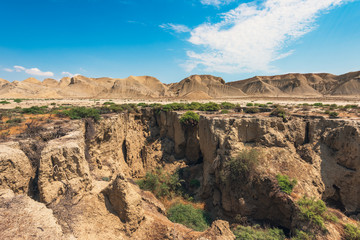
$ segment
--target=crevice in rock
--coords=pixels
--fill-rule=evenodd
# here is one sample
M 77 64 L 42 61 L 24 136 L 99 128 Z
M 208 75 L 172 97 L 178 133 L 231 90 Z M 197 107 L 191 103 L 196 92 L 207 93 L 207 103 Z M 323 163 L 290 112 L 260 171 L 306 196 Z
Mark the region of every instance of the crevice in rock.
M 333 195 L 334 196 L 328 197 L 330 198 L 325 199 L 325 203 L 326 202 L 328 206 L 338 209 L 343 212 L 345 212 L 345 207 L 342 202 L 340 192 L 340 188 L 334 184 L 332 187 L 333 187 L 335 191 Z
M 309 135 L 310 127 L 310 123 L 308 122 L 306 122 L 305 133 L 304 143 L 303 143 L 304 145 L 310 143 Z

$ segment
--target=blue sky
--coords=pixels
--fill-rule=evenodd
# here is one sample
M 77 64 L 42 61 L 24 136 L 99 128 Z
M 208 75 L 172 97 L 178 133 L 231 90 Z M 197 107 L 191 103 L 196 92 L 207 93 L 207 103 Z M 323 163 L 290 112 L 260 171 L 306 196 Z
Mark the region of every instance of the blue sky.
M 124 78 L 130 75 L 151 75 L 166 83 L 179 81 L 192 74 L 210 74 L 223 77 L 227 81 L 239 80 L 258 75 L 272 75 L 293 72 L 327 72 L 338 74 L 360 70 L 360 0 L 273 0 L 251 1 L 223 0 L 80 0 L 0 0 L 0 77 L 11 81 L 34 77 L 40 80 L 49 77 L 57 79 L 70 75 L 79 74 L 91 77 L 109 77 Z

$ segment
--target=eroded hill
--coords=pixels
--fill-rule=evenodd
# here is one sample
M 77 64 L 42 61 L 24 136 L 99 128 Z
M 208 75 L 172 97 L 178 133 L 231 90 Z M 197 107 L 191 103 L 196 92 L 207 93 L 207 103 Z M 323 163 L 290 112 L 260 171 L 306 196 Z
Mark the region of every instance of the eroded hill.
M 63 78 L 59 82 L 53 79 L 45 79 L 42 83 L 34 78 L 29 78 L 23 81 L 19 81 L 9 82 L 0 78 L 0 98 L 58 98 L 60 99 L 73 98 L 132 99 L 196 99 L 237 98 L 249 96 L 278 97 L 306 97 L 321 98 L 327 96 L 358 97 L 360 94 L 360 72 L 353 72 L 338 76 L 324 73 L 318 74 L 291 74 L 272 76 L 266 76 L 256 77 L 244 80 L 226 83 L 222 78 L 209 75 L 193 75 L 179 82 L 170 84 L 164 84 L 154 77 L 146 76 L 137 77 L 133 76 L 124 79 L 110 78 L 90 78 L 78 75 L 71 78 L 67 77 Z

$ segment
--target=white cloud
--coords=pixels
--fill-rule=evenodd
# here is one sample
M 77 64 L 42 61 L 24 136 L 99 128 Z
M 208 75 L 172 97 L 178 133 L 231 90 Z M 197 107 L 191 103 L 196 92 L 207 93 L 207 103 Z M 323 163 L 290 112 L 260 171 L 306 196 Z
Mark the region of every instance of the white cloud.
M 15 70 L 7 68 L 6 68 L 2 69 L 7 72 L 13 72 Z
M 20 66 L 14 66 L 15 71 L 18 72 L 25 71 L 26 69 L 24 67 Z
M 187 26 L 179 24 L 166 23 L 166 24 L 159 25 L 160 28 L 166 29 L 174 31 L 178 33 L 183 33 L 192 31 Z
M 236 0 L 201 0 L 200 2 L 204 5 L 211 5 L 216 6 L 228 4 L 235 1 Z
M 62 76 L 63 75 L 70 77 L 73 77 L 78 75 L 80 74 L 73 74 L 69 72 L 62 72 Z
M 20 66 L 14 66 L 13 69 L 7 69 L 12 71 L 8 71 L 11 72 L 15 71 L 18 72 L 24 72 L 30 75 L 37 76 L 47 77 L 51 77 L 54 76 L 54 73 L 47 71 L 49 72 L 42 72 L 40 69 L 36 68 L 32 68 L 28 69 L 24 67 Z
M 205 23 L 192 30 L 189 42 L 203 48 L 202 52 L 187 51 L 189 59 L 184 65 L 185 69 L 190 71 L 199 66 L 204 66 L 206 71 L 212 71 L 232 73 L 239 72 L 272 71 L 271 62 L 291 55 L 293 51 L 284 52 L 284 49 L 291 41 L 299 38 L 311 31 L 316 27 L 315 20 L 321 13 L 334 7 L 350 1 L 349 0 L 266 0 L 256 5 L 257 1 L 241 4 L 236 8 L 228 12 L 222 14 L 222 20 L 216 24 Z

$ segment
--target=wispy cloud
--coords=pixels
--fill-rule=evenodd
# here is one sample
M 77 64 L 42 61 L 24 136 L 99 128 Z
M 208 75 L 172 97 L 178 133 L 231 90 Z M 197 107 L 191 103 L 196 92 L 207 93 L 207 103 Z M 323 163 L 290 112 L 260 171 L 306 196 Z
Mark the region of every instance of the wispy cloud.
M 241 4 L 236 8 L 228 12 L 221 14 L 222 18 L 220 22 L 212 24 L 210 23 L 205 23 L 197 27 L 191 31 L 191 36 L 187 41 L 204 49 L 202 52 L 187 51 L 189 59 L 184 66 L 186 70 L 190 71 L 197 67 L 202 66 L 207 71 L 212 71 L 232 73 L 239 72 L 270 71 L 272 70 L 271 62 L 291 55 L 293 51 L 284 51 L 290 42 L 303 36 L 314 29 L 316 26 L 315 21 L 317 17 L 325 11 L 350 1 L 350 0 L 265 0 L 260 3 L 256 1 Z M 202 0 L 203 2 L 223 2 L 215 0 Z
M 4 68 L 3 70 L 7 72 L 14 72 L 14 69 Z
M 190 32 L 191 30 L 190 28 L 184 25 L 179 24 L 167 23 L 165 24 L 159 25 L 159 27 L 164 29 L 171 30 L 177 33 L 181 33 Z
M 204 5 L 211 5 L 216 6 L 228 4 L 235 1 L 236 0 L 201 0 L 200 2 Z
M 13 69 L 9 69 L 9 68 L 4 69 L 5 71 L 10 72 L 24 72 L 30 75 L 37 76 L 46 77 L 50 77 L 54 76 L 54 73 L 49 71 L 45 72 L 42 71 L 38 68 L 30 68 L 28 69 L 22 66 L 14 66 Z
M 62 72 L 62 75 L 70 77 L 74 77 L 75 76 L 80 74 L 73 74 L 69 72 Z

